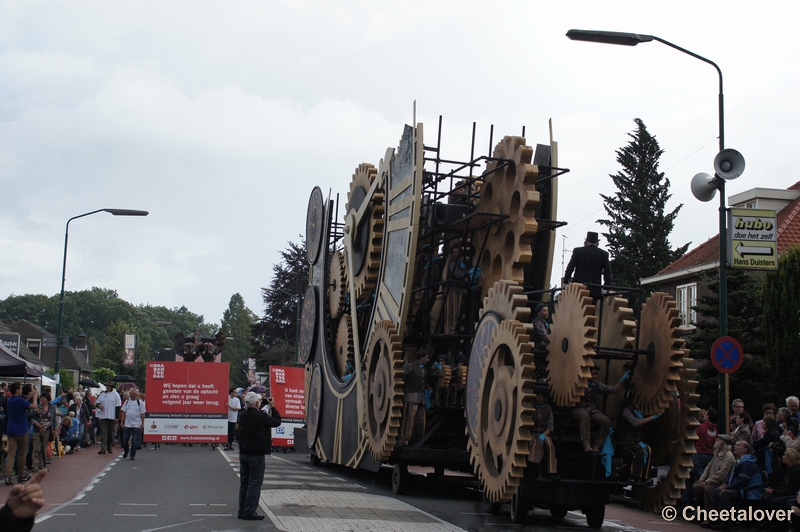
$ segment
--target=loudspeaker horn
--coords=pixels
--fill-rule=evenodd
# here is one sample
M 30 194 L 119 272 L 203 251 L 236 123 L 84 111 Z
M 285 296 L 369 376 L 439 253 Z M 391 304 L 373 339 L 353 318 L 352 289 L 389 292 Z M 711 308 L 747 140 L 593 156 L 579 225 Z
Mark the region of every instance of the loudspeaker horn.
M 733 149 L 724 149 L 718 153 L 714 160 L 714 168 L 717 175 L 721 178 L 726 180 L 733 180 L 741 176 L 745 168 L 745 160 L 741 153 Z
M 717 190 L 716 185 L 712 176 L 706 173 L 698 173 L 692 178 L 691 185 L 691 189 L 692 193 L 696 199 L 702 202 L 706 202 L 710 201 L 715 197 Z

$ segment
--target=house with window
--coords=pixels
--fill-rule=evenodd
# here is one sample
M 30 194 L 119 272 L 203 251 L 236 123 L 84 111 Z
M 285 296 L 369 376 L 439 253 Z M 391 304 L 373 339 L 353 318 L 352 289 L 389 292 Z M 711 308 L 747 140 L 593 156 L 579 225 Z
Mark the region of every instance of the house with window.
M 19 334 L 20 340 L 20 355 L 25 359 L 34 364 L 44 366 L 52 370 L 55 364 L 56 342 L 56 336 L 41 327 L 23 319 L 13 322 L 6 322 L 5 326 L 8 330 Z M 71 372 L 76 383 L 82 378 L 88 377 L 91 371 L 87 358 L 88 353 L 85 348 L 85 337 L 79 337 L 79 341 L 83 341 L 83 350 L 80 345 L 62 345 L 60 353 L 61 369 Z
M 694 248 L 653 276 L 641 280 L 642 286 L 654 287 L 659 291 L 666 292 L 675 297 L 681 319 L 681 326 L 687 329 L 693 329 L 697 319 L 696 312 L 690 309 L 697 304 L 698 296 L 711 294 L 702 279 L 716 278 L 719 266 L 719 234 Z M 800 244 L 800 181 L 786 189 L 756 188 L 728 197 L 728 206 L 735 208 L 768 209 L 777 211 L 777 242 L 779 255 L 794 246 Z

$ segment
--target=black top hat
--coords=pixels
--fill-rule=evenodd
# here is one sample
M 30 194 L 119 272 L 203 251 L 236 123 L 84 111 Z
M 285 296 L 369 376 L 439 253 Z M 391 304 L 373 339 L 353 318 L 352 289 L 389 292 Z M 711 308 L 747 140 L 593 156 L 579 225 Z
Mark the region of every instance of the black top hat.
M 543 378 L 539 378 L 534 387 L 534 393 L 538 395 L 539 394 L 549 395 L 549 388 L 547 380 Z
M 418 359 L 419 359 L 430 354 L 429 353 L 426 349 L 419 349 L 421 350 L 417 351 L 415 358 Z
M 590 243 L 595 244 L 599 243 L 599 236 L 597 232 L 587 232 L 586 241 Z

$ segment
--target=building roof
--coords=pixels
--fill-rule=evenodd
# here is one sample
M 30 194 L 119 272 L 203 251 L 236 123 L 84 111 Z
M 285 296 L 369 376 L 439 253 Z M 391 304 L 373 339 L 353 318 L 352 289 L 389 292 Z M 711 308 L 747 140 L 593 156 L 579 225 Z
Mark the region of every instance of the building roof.
M 62 346 L 60 356 L 62 367 L 66 369 L 76 370 L 82 373 L 90 373 L 91 369 L 84 354 L 80 351 L 70 346 Z M 46 336 L 55 336 L 43 328 L 26 320 L 22 319 L 15 322 L 8 324 L 8 328 L 15 332 L 20 333 L 23 343 L 31 339 L 37 339 L 42 340 Z M 43 342 L 40 348 L 40 359 L 35 358 L 32 362 L 50 367 L 54 367 L 56 347 L 45 347 Z M 27 354 L 21 350 L 20 354 L 26 359 L 30 358 L 26 354 L 36 357 L 29 349 Z
M 647 280 L 651 283 L 662 277 L 680 272 L 702 269 L 709 269 L 702 266 L 717 266 L 719 259 L 719 236 L 718 233 L 702 244 L 691 250 Z M 784 253 L 792 247 L 800 244 L 800 196 L 778 212 L 777 217 L 777 227 L 778 253 Z M 787 190 L 800 190 L 800 181 L 787 188 Z
M 792 247 L 800 243 L 800 196 L 779 212 L 777 216 L 778 253 L 783 253 L 787 251 Z M 800 190 L 800 181 L 792 187 L 797 187 L 796 190 Z

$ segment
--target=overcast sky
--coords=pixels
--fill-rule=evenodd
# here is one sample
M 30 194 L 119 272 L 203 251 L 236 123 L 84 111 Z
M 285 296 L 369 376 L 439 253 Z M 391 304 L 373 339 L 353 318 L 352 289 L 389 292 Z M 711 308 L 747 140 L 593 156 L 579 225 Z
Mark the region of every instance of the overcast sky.
M 729 196 L 757 186 L 785 188 L 799 179 L 796 164 L 799 50 L 794 3 L 776 1 L 763 10 L 751 2 L 635 2 L 319 1 L 20 2 L 0 1 L 0 300 L 12 294 L 59 293 L 65 223 L 70 217 L 103 207 L 150 210 L 147 218 L 123 218 L 101 213 L 71 223 L 66 290 L 109 287 L 130 303 L 186 307 L 218 323 L 233 293 L 241 293 L 252 311 L 262 314 L 260 287 L 268 285 L 280 251 L 304 234 L 307 200 L 314 185 L 345 198 L 354 168 L 363 161 L 377 165 L 387 147 L 395 147 L 417 101 L 417 119 L 425 124 L 425 144 L 435 144 L 437 116 L 443 115 L 442 156 L 467 160 L 472 122 L 478 122 L 478 152 L 485 154 L 491 124 L 497 138 L 526 131 L 529 144 L 548 143 L 548 118 L 560 147 L 560 165 L 572 171 L 560 180 L 559 218 L 571 224 L 559 231 L 556 266 L 560 275 L 562 247 L 580 246 L 587 230 L 602 231 L 596 220 L 604 215 L 600 193 L 614 193 L 609 175 L 619 170 L 614 151 L 625 144 L 638 116 L 665 149 L 661 167 L 672 183 L 673 205 L 684 204 L 672 237 L 673 244 L 701 243 L 718 232 L 716 203 L 698 203 L 688 189 L 693 174 L 711 172 L 717 149 L 717 73 L 711 66 L 654 41 L 634 48 L 569 41 L 564 34 L 571 28 L 625 31 L 656 35 L 717 62 L 725 77 L 726 146 L 740 150 L 748 162 L 744 176 L 728 184 Z

